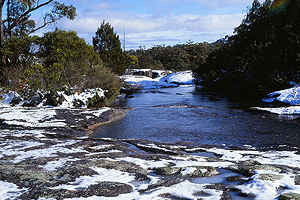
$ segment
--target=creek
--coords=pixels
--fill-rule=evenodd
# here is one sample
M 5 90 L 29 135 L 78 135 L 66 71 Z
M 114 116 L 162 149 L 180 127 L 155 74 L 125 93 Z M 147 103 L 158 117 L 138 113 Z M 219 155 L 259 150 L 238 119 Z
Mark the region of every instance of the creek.
M 163 88 L 147 90 L 142 90 L 119 101 L 116 106 L 130 108 L 125 118 L 115 122 L 98 127 L 91 137 L 100 138 L 139 139 L 170 143 L 187 142 L 197 145 L 202 144 L 229 146 L 248 147 L 253 147 L 266 150 L 271 149 L 292 149 L 295 147 L 300 147 L 300 125 L 297 116 L 283 116 L 251 110 L 250 107 L 258 105 L 243 102 L 231 101 L 219 94 L 202 92 L 204 91 L 193 85 L 186 85 L 172 88 Z

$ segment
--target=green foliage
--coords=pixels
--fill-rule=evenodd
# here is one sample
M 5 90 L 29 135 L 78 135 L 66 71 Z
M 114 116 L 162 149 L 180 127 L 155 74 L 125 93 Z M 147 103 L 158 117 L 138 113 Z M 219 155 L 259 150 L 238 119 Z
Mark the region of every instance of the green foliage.
M 104 62 L 105 66 L 109 67 L 115 73 L 120 75 L 124 74 L 126 67 L 126 59 L 125 55 L 122 51 L 121 44 L 119 37 L 114 31 L 114 29 L 110 24 L 103 21 L 100 26 L 97 30 L 95 34 L 95 37 L 93 37 L 93 43 L 94 51 L 98 53 L 103 62 Z
M 57 30 L 56 31 L 47 33 L 38 41 L 39 47 L 36 55 L 39 57 L 38 64 L 31 65 L 29 69 L 25 70 L 24 77 L 26 81 L 32 90 L 36 90 L 39 89 L 45 91 L 49 91 L 53 93 L 67 86 L 69 88 L 76 88 L 77 92 L 87 88 L 101 88 L 106 91 L 105 95 L 106 97 L 105 101 L 108 103 L 118 95 L 122 84 L 119 79 L 109 68 L 103 66 L 98 54 L 93 51 L 93 47 L 77 36 L 76 32 L 72 31 Z
M 89 99 L 86 105 L 88 108 L 97 107 L 102 107 L 104 105 L 105 99 L 101 97 L 100 97 L 97 93 L 94 97 Z
M 112 74 L 111 69 L 110 69 L 101 65 L 98 65 L 94 66 L 87 72 L 86 77 L 87 80 L 84 85 L 84 88 L 98 88 L 98 87 L 104 90 L 105 92 L 105 103 L 108 104 L 112 103 L 113 99 L 114 101 L 119 94 L 119 93 L 123 84 L 119 78 L 113 73 Z
M 40 46 L 39 57 L 43 58 L 43 65 L 47 68 L 51 68 L 58 64 L 62 65 L 60 78 L 57 77 L 60 83 L 59 88 L 63 85 L 74 86 L 81 88 L 87 80 L 83 76 L 93 65 L 100 64 L 100 60 L 98 55 L 93 52 L 93 46 L 87 45 L 85 41 L 77 36 L 76 32 L 71 31 L 56 30 L 56 31 L 47 33 L 41 38 L 40 42 Z
M 62 86 L 60 83 L 61 78 L 63 70 L 63 67 L 61 63 L 53 63 L 53 65 L 45 66 L 37 64 L 30 66 L 30 68 L 24 72 L 24 76 L 26 80 L 26 81 L 32 90 L 36 90 L 41 89 L 47 91 L 53 91 L 53 92 L 57 90 Z
M 129 51 L 128 53 L 137 57 L 139 62 L 137 68 L 165 69 L 175 71 L 179 71 L 188 70 L 196 68 L 205 61 L 205 59 L 215 46 L 213 44 L 203 43 L 198 43 L 188 42 L 187 44 L 171 46 L 160 45 L 147 49 L 141 48 L 135 51 Z
M 299 73 L 300 71 L 299 59 L 300 45 L 300 0 L 291 0 L 289 4 L 274 13 L 273 9 L 275 2 L 268 0 L 263 3 L 254 0 L 252 6 L 248 11 L 247 15 L 239 27 L 235 29 L 236 35 L 229 38 L 224 46 L 211 54 L 207 59 L 205 64 L 195 70 L 203 79 L 203 84 L 206 88 L 224 91 L 230 91 L 240 95 L 244 94 L 251 95 L 265 95 L 265 93 L 284 88 L 288 86 L 289 81 L 300 81 Z
M 36 36 L 32 37 L 25 36 L 21 37 L 16 37 L 14 36 L 7 40 L 4 44 L 2 48 L 0 48 L 0 52 L 2 59 L 0 59 L 0 85 L 11 88 L 16 89 L 18 88 L 19 82 L 22 77 L 24 71 L 27 70 L 30 65 L 34 64 L 35 60 L 34 53 L 35 55 L 35 49 L 37 38 Z

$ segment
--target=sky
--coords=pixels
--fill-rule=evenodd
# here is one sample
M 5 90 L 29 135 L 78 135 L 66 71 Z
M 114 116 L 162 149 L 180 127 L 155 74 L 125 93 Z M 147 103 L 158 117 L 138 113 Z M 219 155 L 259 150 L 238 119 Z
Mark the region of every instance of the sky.
M 77 10 L 77 17 L 72 21 L 65 19 L 60 20 L 56 24 L 43 29 L 43 32 L 54 30 L 55 27 L 65 30 L 72 30 L 77 32 L 79 37 L 84 38 L 88 43 L 92 44 L 92 38 L 103 20 L 109 22 L 119 36 L 123 47 L 124 29 L 126 34 L 125 40 L 126 50 L 142 47 L 150 48 L 156 45 L 169 45 L 184 44 L 190 41 L 197 42 L 213 42 L 228 35 L 232 35 L 234 28 L 238 26 L 246 15 L 247 9 L 251 5 L 253 0 L 109 0 L 62 0 L 67 5 L 71 4 L 75 6 Z

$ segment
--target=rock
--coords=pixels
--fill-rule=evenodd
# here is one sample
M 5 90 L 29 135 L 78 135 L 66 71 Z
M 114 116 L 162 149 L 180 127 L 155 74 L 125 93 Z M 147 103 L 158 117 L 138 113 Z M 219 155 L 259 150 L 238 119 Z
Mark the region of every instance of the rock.
M 300 185 L 300 176 L 298 175 L 296 175 L 295 180 L 295 185 Z
M 131 163 L 123 161 L 118 161 L 100 160 L 95 160 L 88 163 L 88 166 L 93 167 L 97 167 L 102 168 L 119 170 L 120 171 L 134 174 L 135 175 L 135 179 L 139 181 L 146 180 L 147 178 L 147 174 L 148 174 L 147 170 L 144 169 L 133 163 Z
M 229 169 L 237 173 L 241 174 L 245 176 L 250 177 L 254 175 L 256 170 L 262 170 L 276 172 L 281 172 L 281 169 L 270 165 L 263 165 L 255 161 L 245 161 L 243 162 L 242 162 L 236 166 L 233 166 L 229 167 Z
M 271 181 L 280 180 L 283 176 L 282 175 L 268 174 L 260 174 L 258 179 L 261 180 L 267 181 Z
M 111 197 L 115 197 L 121 194 L 126 194 L 132 192 L 133 190 L 132 186 L 131 186 L 127 184 L 116 182 L 101 182 L 97 184 L 89 186 L 83 193 L 84 193 L 83 197 L 100 196 Z
M 177 167 L 171 167 L 170 166 L 166 167 L 156 168 L 156 174 L 161 175 L 169 176 L 174 175 L 181 173 L 181 176 L 186 177 L 209 177 L 215 175 L 219 173 L 214 167 L 208 166 L 191 166 L 183 168 Z
M 228 177 L 225 179 L 229 182 L 237 182 L 242 180 L 244 178 L 241 176 L 230 176 L 232 177 Z
M 177 177 L 171 177 L 173 178 L 168 178 L 160 180 L 155 184 L 149 185 L 148 188 L 144 189 L 141 189 L 137 192 L 144 193 L 153 189 L 160 187 L 169 187 L 173 185 L 177 184 L 185 180 Z
M 285 193 L 280 195 L 278 200 L 300 200 L 300 194 L 294 193 Z
M 221 183 L 216 183 L 214 184 L 213 184 L 205 186 L 206 189 L 223 190 L 226 188 L 226 185 Z
M 168 176 L 180 173 L 180 172 L 182 169 L 183 168 L 173 167 L 164 167 L 156 169 L 155 173 L 159 175 L 164 175 Z
M 184 200 L 190 200 L 190 198 L 179 197 L 175 195 L 168 193 L 164 193 L 166 194 L 161 194 L 157 196 L 162 197 L 168 199 Z

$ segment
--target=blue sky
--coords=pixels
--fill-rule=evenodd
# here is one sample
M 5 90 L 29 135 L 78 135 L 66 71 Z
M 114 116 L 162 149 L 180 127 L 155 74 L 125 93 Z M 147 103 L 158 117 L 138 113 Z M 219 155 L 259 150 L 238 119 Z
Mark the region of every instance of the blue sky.
M 247 7 L 251 6 L 252 0 L 112 0 L 108 1 L 94 0 L 63 0 L 64 4 L 73 4 L 77 9 L 78 16 L 72 21 L 62 19 L 55 26 L 62 29 L 76 31 L 80 37 L 84 38 L 90 44 L 93 36 L 103 20 L 109 22 L 114 28 L 116 33 L 120 35 L 120 39 L 123 43 L 123 39 L 124 25 L 126 30 L 126 49 L 136 49 L 142 46 L 149 48 L 155 45 L 159 45 L 163 44 L 167 45 L 184 44 L 190 40 L 196 42 L 213 42 L 227 35 L 233 35 L 233 29 L 240 24 L 246 13 Z M 43 31 L 54 30 L 54 25 L 43 30 Z

